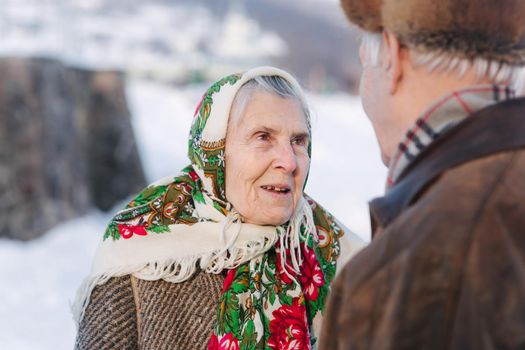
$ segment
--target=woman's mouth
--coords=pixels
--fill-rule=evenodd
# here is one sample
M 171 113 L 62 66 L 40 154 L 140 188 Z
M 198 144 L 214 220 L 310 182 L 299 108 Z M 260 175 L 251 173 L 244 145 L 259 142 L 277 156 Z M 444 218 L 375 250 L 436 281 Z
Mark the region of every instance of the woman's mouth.
M 285 185 L 264 185 L 260 187 L 262 188 L 262 189 L 268 192 L 276 194 L 287 194 L 291 192 L 290 187 Z

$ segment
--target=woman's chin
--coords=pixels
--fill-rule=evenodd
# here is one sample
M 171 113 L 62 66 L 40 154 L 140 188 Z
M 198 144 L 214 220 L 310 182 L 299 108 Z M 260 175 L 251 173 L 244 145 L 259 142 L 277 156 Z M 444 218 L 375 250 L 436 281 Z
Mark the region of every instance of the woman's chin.
M 244 222 L 264 226 L 278 226 L 284 224 L 289 221 L 292 215 L 290 214 L 277 213 L 273 214 L 259 215 L 257 217 L 251 218 L 244 217 Z

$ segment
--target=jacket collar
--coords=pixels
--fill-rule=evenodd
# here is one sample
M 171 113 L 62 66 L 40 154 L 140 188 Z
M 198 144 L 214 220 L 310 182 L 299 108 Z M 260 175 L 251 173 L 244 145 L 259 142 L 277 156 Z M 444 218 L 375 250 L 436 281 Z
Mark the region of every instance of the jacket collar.
M 503 85 L 480 85 L 478 86 L 472 86 L 459 90 L 451 92 L 438 99 L 428 108 L 421 115 L 407 132 L 400 142 L 389 166 L 389 170 L 387 178 L 387 189 L 390 189 L 413 159 L 440 136 L 440 135 L 470 116 L 474 116 L 476 112 L 496 103 L 515 98 L 515 92 L 507 86 Z
M 416 199 L 419 193 L 437 177 L 448 169 L 467 162 L 496 153 L 525 147 L 525 98 L 519 98 L 492 105 L 473 114 L 471 118 L 466 119 L 450 130 L 439 137 L 414 159 L 399 177 L 396 183 L 385 196 L 370 201 L 370 211 L 372 223 L 372 236 L 377 227 L 384 227 L 391 223 L 396 217 Z

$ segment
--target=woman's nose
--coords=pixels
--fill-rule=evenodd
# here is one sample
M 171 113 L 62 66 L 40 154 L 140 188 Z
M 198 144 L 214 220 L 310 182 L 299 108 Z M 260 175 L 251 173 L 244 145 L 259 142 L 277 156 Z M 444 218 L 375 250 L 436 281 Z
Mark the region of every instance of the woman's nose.
M 281 145 L 277 149 L 276 156 L 274 162 L 274 166 L 277 168 L 282 169 L 290 173 L 294 172 L 297 167 L 297 157 L 295 153 L 292 145 L 290 143 Z

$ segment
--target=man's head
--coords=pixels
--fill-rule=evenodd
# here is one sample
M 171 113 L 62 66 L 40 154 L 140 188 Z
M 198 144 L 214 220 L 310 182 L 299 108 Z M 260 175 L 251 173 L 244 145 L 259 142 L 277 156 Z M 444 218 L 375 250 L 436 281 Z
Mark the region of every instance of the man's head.
M 350 20 L 365 30 L 360 51 L 363 68 L 361 83 L 361 94 L 364 108 L 374 127 L 382 151 L 383 161 L 387 164 L 402 136 L 418 117 L 434 100 L 447 93 L 467 86 L 479 84 L 512 84 L 520 77 L 519 71 L 525 60 L 525 2 L 517 0 L 442 0 L 438 2 L 430 0 L 342 0 L 342 6 Z

